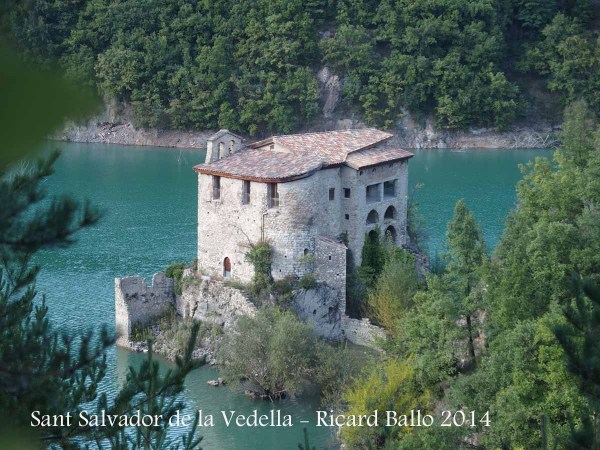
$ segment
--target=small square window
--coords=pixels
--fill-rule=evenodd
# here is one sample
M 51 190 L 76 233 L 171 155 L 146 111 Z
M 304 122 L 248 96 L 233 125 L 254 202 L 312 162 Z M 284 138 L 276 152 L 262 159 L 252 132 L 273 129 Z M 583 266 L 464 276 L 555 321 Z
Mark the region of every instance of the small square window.
M 329 191 L 329 200 L 332 201 L 335 199 L 335 188 L 330 188 Z
M 346 198 L 350 198 L 351 196 L 351 189 L 349 188 L 344 188 L 344 197 Z
M 349 220 L 349 214 L 345 214 L 345 219 L 348 220 Z

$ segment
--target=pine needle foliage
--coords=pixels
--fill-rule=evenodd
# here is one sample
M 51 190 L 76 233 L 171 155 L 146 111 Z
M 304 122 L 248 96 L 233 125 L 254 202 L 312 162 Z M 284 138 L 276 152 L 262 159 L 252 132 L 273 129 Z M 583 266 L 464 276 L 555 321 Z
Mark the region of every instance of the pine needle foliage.
M 76 232 L 96 224 L 101 214 L 87 202 L 82 204 L 69 196 L 48 197 L 43 187 L 59 155 L 55 152 L 38 162 L 1 169 L 0 174 L 0 421 L 9 430 L 21 430 L 21 436 L 33 437 L 39 448 L 68 449 L 91 448 L 134 449 L 197 449 L 201 440 L 195 436 L 197 423 L 179 442 L 167 432 L 168 420 L 183 404 L 179 397 L 186 375 L 201 364 L 191 359 L 193 347 L 198 331 L 197 325 L 192 331 L 190 342 L 183 357 L 177 359 L 175 368 L 162 375 L 151 351 L 139 369 L 130 368 L 125 382 L 113 400 L 100 389 L 107 372 L 106 350 L 115 342 L 105 326 L 98 331 L 73 334 L 56 330 L 49 319 L 45 296 L 39 297 L 36 288 L 36 278 L 41 268 L 32 261 L 39 250 L 56 251 L 73 243 Z M 81 426 L 79 418 L 84 411 L 93 414 L 104 410 L 109 414 L 133 414 L 138 410 L 143 414 L 160 414 L 163 418 L 161 426 L 130 429 L 118 426 Z M 54 427 L 30 428 L 33 410 L 45 415 L 72 416 L 71 423 L 58 423 Z

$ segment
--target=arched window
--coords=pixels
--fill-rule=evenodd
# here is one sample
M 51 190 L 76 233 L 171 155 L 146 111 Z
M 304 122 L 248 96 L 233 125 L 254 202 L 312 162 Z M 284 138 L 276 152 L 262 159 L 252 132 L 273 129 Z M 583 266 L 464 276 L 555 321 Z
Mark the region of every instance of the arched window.
M 307 256 L 308 254 L 308 250 L 306 247 L 303 252 L 304 256 Z
M 396 243 L 397 234 L 396 229 L 392 226 L 390 226 L 386 228 L 385 234 L 385 238 L 390 240 L 394 243 Z
M 223 266 L 223 273 L 224 277 L 230 277 L 231 275 L 231 262 L 229 257 L 227 257 L 224 259 Z
M 375 224 L 379 222 L 379 216 L 376 210 L 371 210 L 368 215 L 367 218 L 366 223 L 369 224 Z
M 389 206 L 386 210 L 384 215 L 384 219 L 396 219 L 396 208 L 393 206 Z

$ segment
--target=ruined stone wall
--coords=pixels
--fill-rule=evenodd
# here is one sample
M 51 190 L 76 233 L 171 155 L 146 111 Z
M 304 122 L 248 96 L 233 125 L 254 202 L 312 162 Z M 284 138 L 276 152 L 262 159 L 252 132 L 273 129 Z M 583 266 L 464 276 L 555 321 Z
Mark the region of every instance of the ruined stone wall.
M 316 279 L 335 290 L 338 294 L 338 299 L 340 303 L 339 309 L 341 314 L 345 314 L 346 286 L 346 262 L 347 246 L 329 238 L 321 236 L 316 238 L 316 249 L 315 254 L 316 258 L 315 269 Z
M 118 338 L 117 345 L 127 346 L 134 325 L 144 325 L 154 318 L 161 315 L 173 306 L 174 300 L 173 279 L 165 277 L 164 273 L 158 273 L 153 276 L 151 286 L 146 285 L 146 279 L 138 276 L 119 278 L 115 278 L 115 310 L 116 330 Z
M 182 294 L 176 298 L 176 308 L 179 315 L 184 318 L 192 318 L 207 323 L 213 323 L 223 327 L 226 332 L 234 324 L 238 317 L 244 315 L 253 317 L 256 312 L 256 308 L 240 290 L 227 286 L 223 282 L 212 280 L 196 280 L 184 284 Z
M 343 316 L 341 325 L 344 337 L 349 341 L 357 345 L 365 346 L 380 350 L 380 342 L 385 339 L 385 334 L 383 329 L 372 324 L 368 318 L 361 319 L 353 319 L 347 316 Z

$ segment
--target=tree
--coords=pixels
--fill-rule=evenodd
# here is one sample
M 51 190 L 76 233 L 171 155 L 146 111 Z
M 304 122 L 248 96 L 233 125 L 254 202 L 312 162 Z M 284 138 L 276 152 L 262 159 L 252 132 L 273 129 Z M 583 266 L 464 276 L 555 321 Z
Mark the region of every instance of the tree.
M 364 235 L 365 239 L 362 250 L 361 257 L 361 263 L 359 269 L 359 273 L 362 281 L 367 288 L 373 288 L 378 277 L 383 269 L 385 262 L 385 251 L 381 236 L 381 231 L 378 227 Z
M 418 278 L 413 257 L 405 251 L 399 249 L 386 263 L 381 274 L 378 278 L 374 290 L 368 295 L 368 304 L 371 315 L 370 316 L 378 325 L 382 326 L 392 334 L 395 330 L 397 323 L 401 318 L 413 305 L 413 299 L 419 287 Z
M 315 341 L 310 326 L 297 319 L 292 312 L 271 308 L 260 308 L 254 317 L 243 316 L 238 319 L 232 332 L 225 337 L 219 352 L 219 359 L 223 367 L 224 378 L 233 383 L 238 383 L 243 379 L 248 380 L 252 388 L 260 394 L 273 399 L 279 399 L 287 393 L 299 392 L 301 383 L 310 373 L 314 365 L 314 351 Z
M 3 426 L 32 431 L 29 427 L 33 410 L 52 415 L 71 414 L 72 424 L 65 423 L 35 431 L 36 437 L 54 448 L 78 448 L 81 443 L 103 445 L 109 444 L 116 449 L 140 448 L 157 449 L 176 444 L 167 434 L 168 420 L 183 404 L 178 399 L 186 375 L 200 364 L 191 359 L 198 328 L 194 329 L 184 358 L 179 358 L 175 369 L 161 376 L 150 351 L 146 361 L 139 370 L 130 369 L 126 382 L 114 399 L 109 401 L 105 393 L 98 393 L 98 387 L 106 372 L 106 349 L 115 342 L 104 328 L 95 338 L 91 331 L 80 335 L 72 335 L 55 330 L 48 318 L 45 297 L 38 301 L 35 283 L 40 268 L 31 262 L 38 250 L 69 246 L 76 232 L 94 224 L 99 218 L 98 212 L 88 204 L 81 205 L 67 196 L 47 200 L 43 187 L 44 180 L 51 175 L 58 153 L 54 154 L 28 167 L 0 171 L 0 310 L 0 408 Z M 105 411 L 109 414 L 131 414 L 138 409 L 143 413 L 162 414 L 164 421 L 157 427 L 139 427 L 132 431 L 120 426 L 104 427 L 78 424 L 82 411 Z M 183 439 L 183 449 L 197 448 L 200 440 L 194 437 L 196 426 Z
M 347 388 L 343 398 L 347 404 L 345 411 L 346 416 L 372 415 L 375 410 L 379 411 L 378 422 L 371 426 L 345 426 L 341 428 L 341 436 L 345 445 L 349 450 L 370 448 L 382 448 L 385 444 L 389 445 L 396 440 L 400 439 L 411 432 L 411 428 L 407 426 L 385 426 L 386 416 L 385 411 L 396 411 L 398 415 L 410 415 L 411 410 L 429 411 L 432 406 L 432 398 L 429 392 L 423 390 L 416 380 L 417 374 L 410 361 L 403 361 L 391 357 L 368 369 L 351 384 Z
M 572 426 L 570 439 L 565 448 L 576 450 L 581 449 L 600 449 L 600 364 L 598 344 L 600 337 L 600 289 L 592 283 L 584 283 L 582 287 L 577 280 L 577 293 L 573 307 L 568 304 L 563 312 L 568 323 L 555 326 L 553 331 L 566 355 L 568 369 L 574 376 L 578 383 L 580 392 L 588 401 L 588 410 L 581 413 L 581 423 L 578 427 Z
M 481 303 L 482 295 L 482 272 L 488 261 L 485 244 L 480 227 L 476 224 L 473 214 L 467 207 L 463 200 L 459 200 L 455 206 L 454 217 L 448 225 L 447 237 L 448 241 L 448 252 L 446 256 L 447 261 L 445 278 L 448 282 L 455 301 L 459 305 L 458 312 L 465 319 L 468 338 L 468 352 L 473 365 L 476 361 L 474 340 L 476 335 L 474 316 L 482 307 Z

